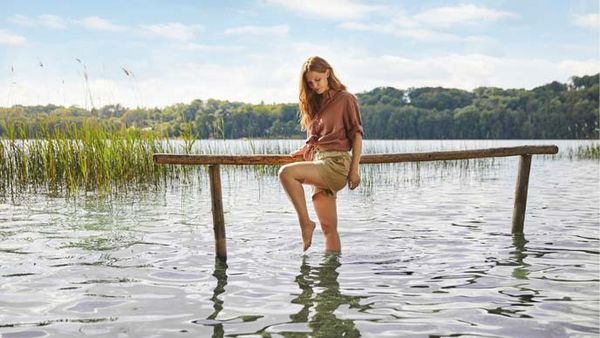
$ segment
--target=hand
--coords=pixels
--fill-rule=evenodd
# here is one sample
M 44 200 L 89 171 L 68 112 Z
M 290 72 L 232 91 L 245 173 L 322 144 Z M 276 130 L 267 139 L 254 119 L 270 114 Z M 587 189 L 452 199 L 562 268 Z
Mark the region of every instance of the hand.
M 296 150 L 291 153 L 290 154 L 291 157 L 298 157 L 303 156 L 304 152 L 304 147 L 302 147 L 297 150 Z
M 359 175 L 358 173 L 358 169 L 354 170 L 351 170 L 348 176 L 348 185 L 351 190 L 354 190 L 359 185 L 361 180 Z

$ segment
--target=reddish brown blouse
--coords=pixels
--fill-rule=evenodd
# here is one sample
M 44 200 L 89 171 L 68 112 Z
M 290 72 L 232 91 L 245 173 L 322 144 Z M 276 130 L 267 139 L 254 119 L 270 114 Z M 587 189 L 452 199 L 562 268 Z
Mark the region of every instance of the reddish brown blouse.
M 352 142 L 357 132 L 364 135 L 360 113 L 356 97 L 347 91 L 336 91 L 331 89 L 323 94 L 322 101 L 318 112 L 308 127 L 306 144 L 303 148 L 304 158 L 308 160 L 312 159 L 313 150 L 316 148 L 322 151 L 349 151 L 352 147 Z

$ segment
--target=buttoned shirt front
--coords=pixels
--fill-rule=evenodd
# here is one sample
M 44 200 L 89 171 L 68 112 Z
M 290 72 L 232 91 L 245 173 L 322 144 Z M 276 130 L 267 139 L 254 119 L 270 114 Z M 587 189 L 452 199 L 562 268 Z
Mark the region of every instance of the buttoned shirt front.
M 307 128 L 307 134 L 306 147 L 303 158 L 308 159 L 312 158 L 312 152 L 315 148 L 321 151 L 349 151 L 352 147 L 352 142 L 357 133 L 364 135 L 360 113 L 356 97 L 350 93 L 344 90 L 338 91 L 330 89 L 323 94 L 319 110 Z

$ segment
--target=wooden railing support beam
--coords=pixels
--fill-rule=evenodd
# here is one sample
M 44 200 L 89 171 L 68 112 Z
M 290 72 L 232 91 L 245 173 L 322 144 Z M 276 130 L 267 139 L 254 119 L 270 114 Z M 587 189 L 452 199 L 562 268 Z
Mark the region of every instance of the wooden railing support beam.
M 516 184 L 512 224 L 512 234 L 523 234 L 524 223 L 527 200 L 529 178 L 530 174 L 531 162 L 532 155 L 521 155 L 520 157 L 519 166 Z
M 215 239 L 215 251 L 217 258 L 218 258 L 224 261 L 227 259 L 227 255 L 225 231 L 224 215 L 222 201 L 222 193 L 220 173 L 220 165 L 209 165 L 209 173 L 213 222 L 213 227 Z

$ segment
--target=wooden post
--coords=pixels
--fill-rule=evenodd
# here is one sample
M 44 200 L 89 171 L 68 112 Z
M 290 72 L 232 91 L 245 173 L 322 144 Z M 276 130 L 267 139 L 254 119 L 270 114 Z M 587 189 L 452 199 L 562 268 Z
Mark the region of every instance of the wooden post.
M 520 157 L 518 173 L 515 192 L 515 199 L 513 212 L 512 233 L 515 234 L 522 234 L 523 232 L 526 207 L 531 163 L 531 154 L 521 155 Z
M 215 239 L 215 251 L 217 258 L 221 259 L 225 261 L 227 257 L 225 230 L 224 218 L 222 202 L 222 194 L 220 173 L 220 169 L 219 165 L 209 165 L 209 172 L 211 196 L 213 221 L 213 227 Z

